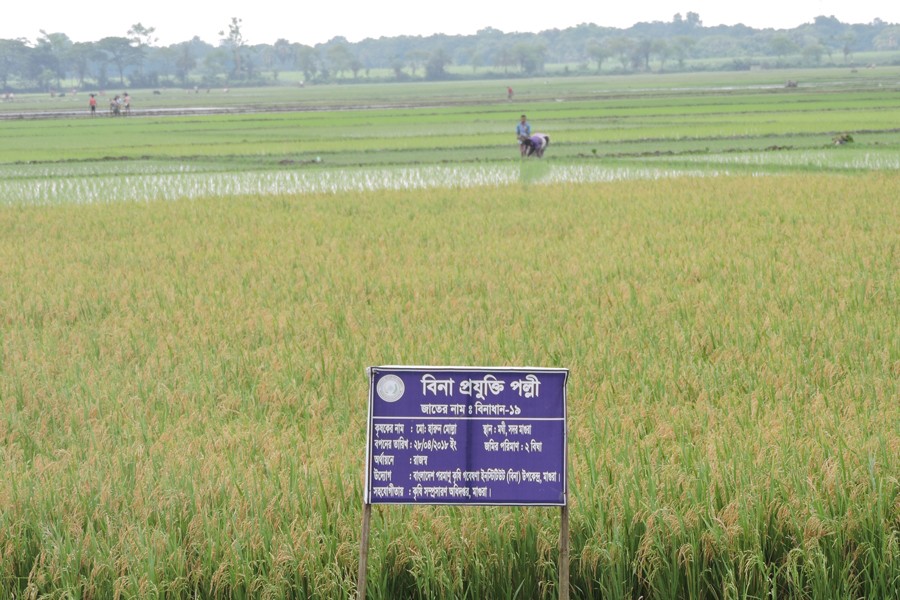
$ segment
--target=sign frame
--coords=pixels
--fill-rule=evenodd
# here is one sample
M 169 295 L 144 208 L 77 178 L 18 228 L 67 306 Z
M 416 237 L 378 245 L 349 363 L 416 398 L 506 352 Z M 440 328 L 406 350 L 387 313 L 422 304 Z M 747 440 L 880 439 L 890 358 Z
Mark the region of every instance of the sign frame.
M 368 369 L 370 379 L 366 455 L 365 502 L 375 504 L 559 506 L 566 504 L 566 445 L 566 395 L 567 369 L 512 367 L 382 366 Z
M 403 505 L 500 506 L 560 506 L 559 599 L 568 600 L 569 571 L 567 383 L 570 371 L 565 368 L 515 367 L 383 365 L 366 369 L 369 385 L 362 523 L 357 598 L 364 600 L 372 504 Z M 413 441 L 423 454 L 434 449 L 431 444 L 440 444 L 440 450 L 449 451 L 450 459 L 440 455 L 437 460 L 445 460 L 437 476 L 454 485 L 455 498 L 437 496 L 449 486 L 427 488 L 417 485 L 420 496 L 422 489 L 438 490 L 429 498 L 409 497 L 405 486 L 394 488 L 391 469 L 375 470 L 376 444 L 395 453 L 389 456 L 380 452 L 381 465 L 395 465 L 396 452 L 401 454 L 401 464 L 410 441 L 404 434 L 424 436 Z M 489 486 L 472 487 L 469 479 L 498 481 L 503 469 L 482 469 L 486 456 L 515 465 L 520 458 L 541 461 L 551 467 L 559 463 L 559 471 L 544 471 L 542 479 L 522 469 L 536 497 L 521 501 L 513 498 L 492 499 L 493 488 Z M 549 458 L 529 453 L 533 450 L 543 453 L 542 442 L 535 439 L 511 441 L 506 437 L 505 455 L 499 452 L 476 456 L 473 467 L 470 426 L 478 421 L 481 426 L 483 450 L 500 450 L 495 440 L 484 441 L 489 433 L 513 431 L 548 436 L 551 442 Z M 467 472 L 457 466 L 453 480 L 448 479 L 455 470 L 445 470 L 448 463 L 453 467 L 459 447 L 448 447 L 460 422 L 464 423 L 465 455 Z M 419 404 L 419 413 L 409 412 L 422 399 L 427 401 L 429 390 L 436 396 L 442 391 L 449 404 Z M 435 471 L 412 471 L 404 465 L 399 466 L 400 476 L 407 475 L 409 479 L 434 476 Z M 538 390 L 547 381 L 551 387 L 550 402 L 541 405 Z M 510 467 L 501 496 L 513 483 L 521 485 L 515 470 Z M 524 406 L 510 403 L 511 389 L 516 391 Z M 461 473 L 466 474 L 465 487 L 458 487 Z M 429 455 L 416 455 L 414 459 L 428 462 Z M 552 453 L 556 442 L 561 444 L 557 454 Z M 390 488 L 374 484 L 389 481 Z M 379 498 L 373 502 L 373 491 L 379 492 Z M 470 495 L 474 489 L 479 496 L 473 500 Z M 439 434 L 426 439 L 425 432 Z M 421 391 L 406 389 L 421 385 Z M 386 423 L 376 427 L 377 418 Z M 482 379 L 465 378 L 469 374 Z M 554 472 L 562 481 L 554 481 Z M 381 402 L 376 410 L 376 398 Z

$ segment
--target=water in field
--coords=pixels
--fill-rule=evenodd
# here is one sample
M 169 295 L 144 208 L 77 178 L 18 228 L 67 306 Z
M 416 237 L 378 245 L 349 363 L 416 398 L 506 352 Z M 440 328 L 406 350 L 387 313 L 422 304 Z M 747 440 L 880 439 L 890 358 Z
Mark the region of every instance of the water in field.
M 108 202 L 170 200 L 213 196 L 282 195 L 359 191 L 495 186 L 590 181 L 610 181 L 628 179 L 656 179 L 700 172 L 675 171 L 663 168 L 632 168 L 570 165 L 556 166 L 536 162 L 521 166 L 437 166 L 352 170 L 348 169 L 332 170 L 327 169 L 213 173 L 193 172 L 189 169 L 171 170 L 153 168 L 144 174 L 132 168 L 124 173 L 61 172 L 55 169 L 45 177 L 25 167 L 6 168 L 0 181 L 0 202 L 7 205 L 48 205 L 64 203 L 104 203 Z
M 661 179 L 683 176 L 716 176 L 738 173 L 766 174 L 792 169 L 868 170 L 900 168 L 900 159 L 893 153 L 879 154 L 817 151 L 794 153 L 773 153 L 717 154 L 681 158 L 677 166 L 669 160 L 646 159 L 634 165 L 593 163 L 557 164 L 548 161 L 527 160 L 495 165 L 432 165 L 400 168 L 330 169 L 323 167 L 313 169 L 293 168 L 259 171 L 211 171 L 192 166 L 135 162 L 130 163 L 54 165 L 13 165 L 0 167 L 0 203 L 9 206 L 168 200 L 253 195 L 261 196 L 440 188 L 476 187 L 612 181 L 635 179 Z

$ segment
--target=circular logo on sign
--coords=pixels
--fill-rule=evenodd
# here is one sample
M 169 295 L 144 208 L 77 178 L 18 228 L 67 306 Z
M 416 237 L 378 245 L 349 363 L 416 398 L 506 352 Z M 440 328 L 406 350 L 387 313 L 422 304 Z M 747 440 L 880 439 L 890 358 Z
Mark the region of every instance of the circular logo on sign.
M 390 374 L 382 377 L 377 384 L 376 390 L 379 397 L 386 402 L 394 402 L 400 399 L 404 393 L 405 389 L 402 379 L 396 375 Z

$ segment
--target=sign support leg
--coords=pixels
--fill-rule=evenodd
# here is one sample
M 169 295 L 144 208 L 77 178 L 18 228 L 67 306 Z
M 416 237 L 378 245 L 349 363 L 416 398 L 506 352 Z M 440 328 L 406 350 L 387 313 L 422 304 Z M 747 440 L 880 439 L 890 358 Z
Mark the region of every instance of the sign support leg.
M 367 570 L 370 522 L 372 506 L 370 503 L 365 503 L 362 522 L 362 530 L 360 544 L 360 551 L 357 592 L 357 600 L 364 600 L 366 592 L 366 582 Z
M 564 504 L 561 508 L 560 539 L 559 592 L 559 600 L 569 600 L 569 523 L 568 506 Z

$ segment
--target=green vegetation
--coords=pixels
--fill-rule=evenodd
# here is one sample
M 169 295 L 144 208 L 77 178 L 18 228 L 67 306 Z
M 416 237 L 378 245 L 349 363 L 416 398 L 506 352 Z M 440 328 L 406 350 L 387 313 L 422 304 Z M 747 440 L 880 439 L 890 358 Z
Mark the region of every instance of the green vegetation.
M 796 68 L 862 68 L 900 64 L 897 42 L 900 25 L 875 18 L 868 24 L 843 23 L 834 17 L 808 15 L 810 21 L 790 30 L 754 29 L 744 25 L 704 27 L 699 13 L 675 14 L 670 22 L 641 22 L 623 30 L 587 22 L 563 29 L 507 33 L 488 27 L 472 35 L 408 35 L 351 42 L 339 35 L 314 47 L 281 39 L 274 42 L 249 44 L 242 36 L 242 19 L 233 17 L 217 47 L 196 37 L 165 47 L 155 46 L 155 27 L 136 24 L 120 37 L 107 37 L 98 41 L 73 43 L 64 32 L 43 32 L 33 43 L 25 39 L 0 39 L 0 92 L 39 91 L 56 95 L 78 90 L 107 90 L 114 88 L 198 89 L 336 83 L 344 84 L 475 79 L 503 80 L 505 85 L 532 76 L 565 77 L 576 75 L 717 72 Z
M 575 98 L 593 83 L 586 78 L 561 102 L 435 101 L 430 84 L 404 108 L 121 118 L 14 119 L 0 123 L 0 513 L 0 598 L 347 598 L 354 595 L 360 531 L 367 388 L 364 367 L 376 364 L 474 364 L 569 367 L 571 598 L 896 598 L 900 583 L 900 206 L 896 88 L 848 89 L 837 81 L 812 90 L 699 85 L 694 78 L 666 90 L 628 87 Z M 558 511 L 542 508 L 376 507 L 373 513 L 367 598 L 556 598 Z M 511 132 L 521 111 L 554 138 L 544 161 L 518 159 Z M 835 132 L 852 134 L 853 142 L 834 146 Z M 483 88 L 463 86 L 463 98 Z
M 134 93 L 134 118 L 89 117 L 85 106 L 74 107 L 72 101 L 29 96 L 2 107 L 8 119 L 0 131 L 0 201 L 8 204 L 192 197 L 205 194 L 276 193 L 432 185 L 500 183 L 518 180 L 520 167 L 512 130 L 519 113 L 528 112 L 536 128 L 552 136 L 551 150 L 545 159 L 545 181 L 604 180 L 633 177 L 636 171 L 654 177 L 689 173 L 774 173 L 814 170 L 862 171 L 898 168 L 898 69 L 882 69 L 849 80 L 846 70 L 789 72 L 803 83 L 797 88 L 787 88 L 771 74 L 735 73 L 717 79 L 708 74 L 656 77 L 592 77 L 522 82 L 521 99 L 509 103 L 492 82 L 320 86 L 309 90 L 241 89 L 215 95 Z M 835 136 L 849 134 L 855 142 L 836 148 Z M 53 175 L 53 186 L 42 183 Z

